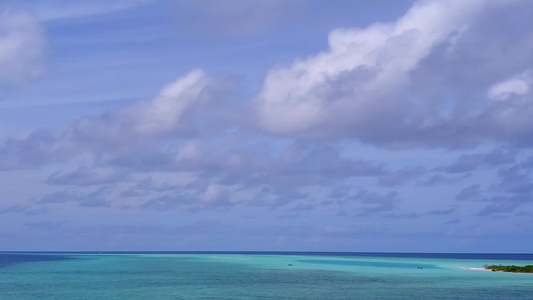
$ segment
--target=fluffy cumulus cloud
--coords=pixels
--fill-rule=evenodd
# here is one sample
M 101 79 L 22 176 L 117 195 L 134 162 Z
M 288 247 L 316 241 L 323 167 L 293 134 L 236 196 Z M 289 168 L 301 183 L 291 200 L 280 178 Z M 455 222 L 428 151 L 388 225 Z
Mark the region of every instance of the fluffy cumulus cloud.
M 328 50 L 304 59 L 298 59 L 291 66 L 273 68 L 268 74 L 261 91 L 254 101 L 262 129 L 275 134 L 311 138 L 353 137 L 371 143 L 391 145 L 439 145 L 525 136 L 533 130 L 531 123 L 526 121 L 532 117 L 530 70 L 533 60 L 530 50 L 533 43 L 533 35 L 528 29 L 533 23 L 529 17 L 532 8 L 527 1 L 467 1 L 447 0 L 443 1 L 419 1 L 402 17 L 392 23 L 375 23 L 365 28 L 343 28 L 330 32 Z M 509 21 L 500 22 L 503 16 L 509 16 Z M 506 28 L 511 19 L 518 21 Z
M 123 139 L 135 140 L 141 137 L 153 137 L 175 135 L 185 131 L 192 130 L 190 116 L 201 106 L 206 104 L 210 80 L 202 70 L 195 70 L 163 88 L 158 95 L 149 100 L 140 102 L 120 109 L 97 119 L 84 119 L 78 122 L 73 129 L 72 134 L 81 139 L 93 140 L 101 140 L 109 142 L 119 141 Z
M 45 40 L 44 31 L 34 18 L 27 14 L 0 8 L 0 83 L 15 84 L 23 83 L 42 74 L 44 70 L 43 59 L 46 44 Z
M 65 162 L 72 158 L 78 151 L 76 145 L 71 141 L 56 137 L 54 134 L 46 131 L 36 131 L 25 137 L 12 137 L 5 140 L 0 147 L 0 170 L 29 169 L 49 163 L 53 161 Z
M 99 156 L 121 153 L 133 153 L 140 154 L 139 149 L 159 149 L 167 142 L 180 137 L 186 137 L 190 138 L 210 126 L 208 121 L 202 119 L 203 114 L 211 110 L 216 109 L 218 104 L 213 105 L 215 99 L 216 83 L 200 70 L 195 70 L 166 86 L 153 98 L 127 105 L 95 118 L 82 118 L 61 134 L 57 135 L 44 131 L 39 131 L 32 133 L 25 137 L 11 137 L 6 139 L 0 147 L 0 169 L 19 169 L 37 167 L 53 161 L 66 161 L 84 153 L 94 154 Z M 188 150 L 183 147 L 182 155 L 192 155 L 192 149 Z M 221 97 L 219 92 L 217 100 Z
M 531 91 L 533 83 L 533 74 L 531 70 L 528 70 L 509 79 L 495 84 L 489 89 L 487 95 L 490 100 L 497 101 L 506 101 L 514 97 L 521 97 L 527 95 Z

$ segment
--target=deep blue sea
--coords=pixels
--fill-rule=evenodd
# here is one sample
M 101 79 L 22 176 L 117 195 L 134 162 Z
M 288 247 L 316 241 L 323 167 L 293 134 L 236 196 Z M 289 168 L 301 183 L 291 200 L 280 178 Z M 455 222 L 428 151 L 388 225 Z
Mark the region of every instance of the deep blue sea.
M 147 253 L 137 252 L 120 253 L 116 252 L 92 253 L 14 253 L 0 252 L 0 300 L 23 299 L 132 299 L 365 299 L 533 299 L 533 274 L 520 274 L 483 271 L 483 264 L 509 264 L 522 265 L 533 264 L 533 254 L 431 254 L 409 253 L 332 253 L 300 252 L 182 252 Z

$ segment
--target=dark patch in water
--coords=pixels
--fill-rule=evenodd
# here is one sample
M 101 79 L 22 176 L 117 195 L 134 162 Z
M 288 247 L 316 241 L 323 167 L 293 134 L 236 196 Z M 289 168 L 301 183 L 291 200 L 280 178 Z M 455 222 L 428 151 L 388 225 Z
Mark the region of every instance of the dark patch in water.
M 48 254 L 37 254 L 33 253 L 29 254 L 15 253 L 17 254 L 9 253 L 0 253 L 0 268 L 12 265 L 23 263 L 35 262 L 58 261 L 73 259 L 71 256 L 64 255 Z

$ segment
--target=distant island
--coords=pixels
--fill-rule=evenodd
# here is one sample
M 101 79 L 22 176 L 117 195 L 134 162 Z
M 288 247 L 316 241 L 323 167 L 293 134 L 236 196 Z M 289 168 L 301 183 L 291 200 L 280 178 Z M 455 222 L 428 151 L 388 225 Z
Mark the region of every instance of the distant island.
M 533 265 L 519 266 L 512 265 L 508 266 L 506 266 L 499 264 L 501 265 L 485 265 L 484 268 L 495 272 L 497 271 L 500 272 L 505 272 L 524 273 L 533 273 Z

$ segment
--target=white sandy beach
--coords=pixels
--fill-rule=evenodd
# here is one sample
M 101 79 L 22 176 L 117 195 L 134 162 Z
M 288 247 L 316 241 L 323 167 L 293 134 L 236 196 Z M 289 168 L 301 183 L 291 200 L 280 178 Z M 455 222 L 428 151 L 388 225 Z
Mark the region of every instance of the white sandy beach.
M 489 271 L 489 272 L 492 270 L 484 269 L 486 268 L 474 267 L 461 267 L 461 268 L 466 270 L 481 271 Z

